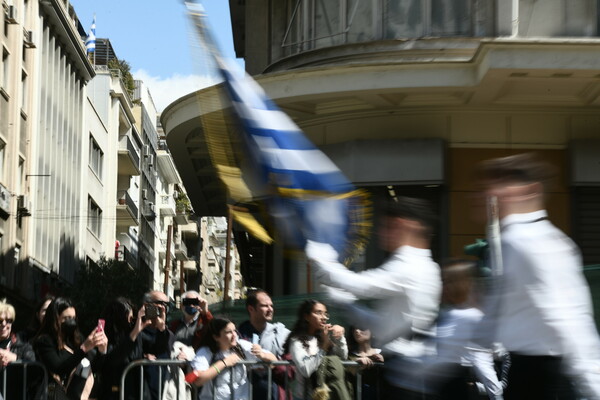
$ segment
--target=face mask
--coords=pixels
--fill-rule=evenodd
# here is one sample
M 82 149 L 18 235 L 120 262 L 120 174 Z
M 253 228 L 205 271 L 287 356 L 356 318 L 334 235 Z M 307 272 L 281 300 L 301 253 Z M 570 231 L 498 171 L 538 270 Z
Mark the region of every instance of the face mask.
M 191 315 L 195 315 L 198 311 L 197 309 L 192 306 L 185 306 L 184 310 L 187 314 Z
M 61 327 L 62 332 L 66 335 L 72 335 L 74 331 L 75 331 L 77 327 L 77 323 L 75 319 L 73 317 L 62 322 Z

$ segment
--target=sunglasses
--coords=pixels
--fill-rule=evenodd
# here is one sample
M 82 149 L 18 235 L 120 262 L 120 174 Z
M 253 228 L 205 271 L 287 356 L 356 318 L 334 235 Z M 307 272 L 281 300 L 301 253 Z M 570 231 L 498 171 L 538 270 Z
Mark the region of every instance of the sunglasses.
M 2 325 L 6 323 L 7 325 L 12 324 L 14 320 L 12 319 L 0 319 L 0 325 Z

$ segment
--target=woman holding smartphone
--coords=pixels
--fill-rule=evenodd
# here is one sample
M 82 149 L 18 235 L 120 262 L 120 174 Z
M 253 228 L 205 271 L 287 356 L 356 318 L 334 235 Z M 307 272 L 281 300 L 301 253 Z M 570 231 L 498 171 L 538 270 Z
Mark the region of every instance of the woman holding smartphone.
M 76 311 L 74 305 L 70 299 L 62 297 L 58 297 L 49 304 L 39 332 L 34 341 L 33 346 L 38 358 L 46 368 L 50 377 L 49 392 L 64 392 L 71 399 L 87 398 L 91 392 L 94 381 L 91 369 L 95 371 L 100 369 L 107 350 L 108 340 L 103 331 L 98 331 L 96 327 L 87 337 L 83 338 L 77 326 Z
M 152 314 L 152 307 L 144 306 L 136 313 L 132 304 L 127 298 L 119 297 L 108 304 L 101 315 L 106 322 L 105 330 L 108 341 L 108 352 L 103 366 L 101 386 L 98 399 L 119 400 L 121 379 L 125 367 L 133 361 L 143 359 L 145 355 L 144 346 L 144 341 L 141 334 L 145 328 L 154 324 L 153 319 L 146 314 L 149 308 Z M 139 399 L 139 377 L 140 369 L 136 368 L 129 373 L 125 381 L 125 399 Z M 168 330 L 164 329 L 162 333 L 158 334 L 153 351 L 159 353 L 169 351 L 169 337 Z M 150 390 L 144 381 L 144 393 L 149 394 Z M 164 309 L 157 309 L 164 316 Z

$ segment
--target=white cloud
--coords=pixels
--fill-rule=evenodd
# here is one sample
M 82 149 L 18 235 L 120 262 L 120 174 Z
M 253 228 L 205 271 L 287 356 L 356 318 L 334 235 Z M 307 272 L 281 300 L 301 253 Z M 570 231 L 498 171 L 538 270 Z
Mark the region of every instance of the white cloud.
M 216 82 L 215 78 L 208 75 L 188 75 L 174 74 L 170 77 L 164 78 L 156 76 L 151 76 L 148 72 L 142 69 L 133 72 L 134 79 L 143 81 L 146 86 L 148 87 L 153 100 L 158 111 L 161 112 L 171 103 L 179 98 L 203 88 L 215 84 Z

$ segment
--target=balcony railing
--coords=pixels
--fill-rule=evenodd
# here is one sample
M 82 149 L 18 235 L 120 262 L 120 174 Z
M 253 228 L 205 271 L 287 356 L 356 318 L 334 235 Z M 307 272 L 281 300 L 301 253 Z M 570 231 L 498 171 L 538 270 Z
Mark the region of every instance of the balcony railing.
M 120 225 L 130 226 L 134 226 L 138 225 L 138 207 L 131 197 L 128 192 L 125 192 L 122 197 L 118 198 L 117 211 L 117 224 Z
M 181 235 L 177 235 L 175 238 L 175 256 L 177 260 L 185 261 L 188 260 L 188 253 L 187 246 L 183 240 L 182 239 Z
M 128 135 L 122 135 L 119 139 L 119 171 L 125 174 L 134 175 L 140 175 L 140 156 L 136 148 L 131 139 Z
M 137 268 L 138 266 L 137 258 L 135 254 L 125 246 L 121 245 L 117 250 L 116 253 L 116 257 L 118 261 L 123 261 L 127 262 L 127 264 L 134 268 Z

